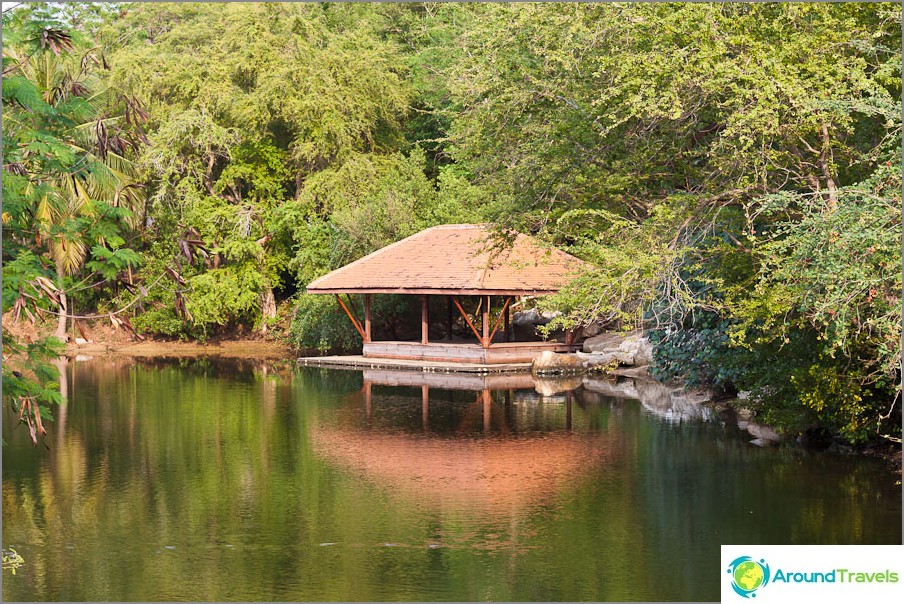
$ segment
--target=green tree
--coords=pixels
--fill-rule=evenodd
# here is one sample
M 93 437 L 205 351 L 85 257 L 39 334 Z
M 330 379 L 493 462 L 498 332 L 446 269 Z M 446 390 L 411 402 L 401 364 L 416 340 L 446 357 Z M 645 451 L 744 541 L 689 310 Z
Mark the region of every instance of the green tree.
M 67 31 L 53 10 L 37 4 L 4 13 L 3 96 L 3 312 L 17 322 L 24 314 L 35 323 L 38 314 L 58 314 L 56 337 L 29 342 L 19 341 L 3 326 L 4 367 L 3 372 L 4 397 L 20 409 L 20 418 L 28 423 L 34 441 L 43 431 L 41 417 L 48 418 L 46 403 L 59 401 L 56 370 L 47 360 L 60 352 L 60 340 L 66 336 L 67 317 L 71 312 L 71 287 L 86 265 L 105 280 L 114 280 L 120 269 L 138 264 L 138 255 L 126 248 L 123 236 L 142 200 L 126 156 L 139 143 L 129 129 L 135 114 L 115 115 L 116 101 L 97 73 L 106 66 L 103 55 L 79 36 Z

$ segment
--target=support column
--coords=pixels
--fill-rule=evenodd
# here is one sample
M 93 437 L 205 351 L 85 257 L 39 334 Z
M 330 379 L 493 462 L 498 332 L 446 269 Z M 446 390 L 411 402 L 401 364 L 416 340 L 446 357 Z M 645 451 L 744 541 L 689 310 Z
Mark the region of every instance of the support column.
M 421 295 L 421 317 L 422 315 L 421 343 L 424 345 L 428 344 L 429 318 L 429 295 Z
M 482 344 L 484 348 L 490 347 L 489 334 L 490 327 L 489 322 L 489 316 L 490 296 L 486 296 L 482 310 Z
M 511 308 L 510 305 L 505 309 L 504 324 L 504 341 L 508 342 L 512 341 L 510 330 Z
M 365 409 L 365 413 L 366 425 L 369 429 L 370 425 L 372 406 L 372 382 L 365 382 L 364 387 Z
M 489 433 L 491 428 L 491 411 L 492 399 L 490 390 L 482 390 L 483 406 L 483 430 L 485 433 Z
M 364 318 L 365 342 L 372 342 L 371 303 L 371 294 L 365 294 L 364 297 L 365 314 Z

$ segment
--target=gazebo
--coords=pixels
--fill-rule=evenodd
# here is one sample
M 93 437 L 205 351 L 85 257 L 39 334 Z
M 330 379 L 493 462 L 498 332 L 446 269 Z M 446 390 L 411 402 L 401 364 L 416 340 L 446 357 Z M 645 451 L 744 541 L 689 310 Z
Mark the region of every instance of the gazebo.
M 512 300 L 517 297 L 554 294 L 586 266 L 584 262 L 555 248 L 547 247 L 520 233 L 509 246 L 495 246 L 492 234 L 486 225 L 456 224 L 432 227 L 381 249 L 315 280 L 307 286 L 307 292 L 313 294 L 334 294 L 363 340 L 363 357 L 490 364 L 528 362 L 541 351 L 569 352 L 575 350 L 572 333 L 568 331 L 564 343 L 552 341 L 507 342 Z M 371 297 L 375 294 L 402 294 L 419 296 L 421 301 L 421 341 L 373 341 L 372 336 Z M 429 296 L 447 297 L 447 339 L 438 341 L 429 339 Z M 451 328 L 454 309 L 459 310 L 477 342 L 453 342 Z M 478 297 L 479 330 L 463 307 L 461 297 Z M 350 294 L 362 294 L 364 298 L 364 318 L 360 321 L 349 298 Z M 492 297 L 501 298 L 501 310 L 491 316 Z M 345 293 L 349 305 L 340 297 Z

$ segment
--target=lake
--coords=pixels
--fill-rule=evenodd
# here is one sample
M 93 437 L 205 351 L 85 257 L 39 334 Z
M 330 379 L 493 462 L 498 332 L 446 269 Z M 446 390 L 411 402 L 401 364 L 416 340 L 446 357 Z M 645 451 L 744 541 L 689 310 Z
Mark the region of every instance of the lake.
M 3 571 L 3 600 L 218 600 L 544 600 L 719 600 L 720 544 L 901 544 L 901 490 L 885 462 L 856 456 L 810 452 L 791 445 L 760 448 L 730 418 L 641 381 L 591 383 L 561 392 L 549 385 L 532 386 L 529 376 L 473 384 L 446 376 L 297 368 L 293 365 L 211 359 L 136 360 L 123 358 L 70 361 L 65 369 L 68 404 L 55 409 L 45 446 L 34 447 L 7 407 L 3 417 L 3 547 L 14 547 L 26 562 L 15 576 Z

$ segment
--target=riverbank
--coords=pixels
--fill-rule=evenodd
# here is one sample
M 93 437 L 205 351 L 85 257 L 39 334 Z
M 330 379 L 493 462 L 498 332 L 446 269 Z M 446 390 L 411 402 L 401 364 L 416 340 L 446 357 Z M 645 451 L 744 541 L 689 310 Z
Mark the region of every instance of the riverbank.
M 67 356 L 86 355 L 90 356 L 111 355 L 123 355 L 137 357 L 177 357 L 214 356 L 241 359 L 266 359 L 281 360 L 294 358 L 298 353 L 289 346 L 279 341 L 264 339 L 224 339 L 203 342 L 148 340 L 137 342 L 106 342 L 68 343 L 66 350 Z
M 240 359 L 285 360 L 297 358 L 300 353 L 276 334 L 263 335 L 258 333 L 245 334 L 235 333 L 203 341 L 153 338 L 145 336 L 140 341 L 123 329 L 117 328 L 105 320 L 80 321 L 77 328 L 72 328 L 65 350 L 66 356 L 75 357 L 80 355 L 91 356 L 120 355 L 134 357 L 176 357 L 215 356 Z M 49 322 L 30 323 L 26 319 L 13 323 L 11 312 L 3 316 L 4 329 L 17 340 L 28 343 L 52 334 L 56 325 Z

